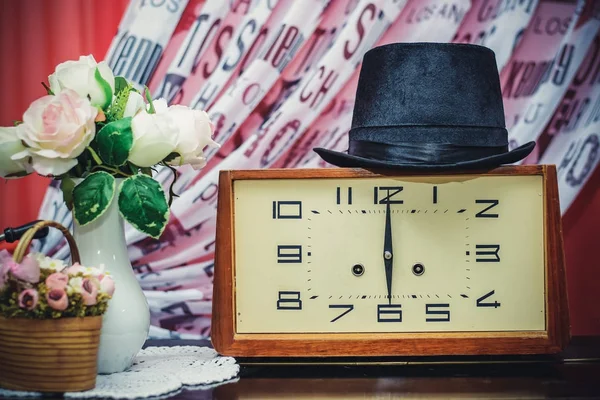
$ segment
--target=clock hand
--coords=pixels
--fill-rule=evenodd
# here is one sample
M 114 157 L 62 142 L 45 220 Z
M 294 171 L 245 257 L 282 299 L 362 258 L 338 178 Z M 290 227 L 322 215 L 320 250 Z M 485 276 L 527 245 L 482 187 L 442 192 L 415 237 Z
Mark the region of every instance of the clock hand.
M 385 269 L 387 287 L 389 304 L 391 304 L 392 282 L 393 253 L 392 244 L 391 216 L 390 204 L 388 200 L 386 208 L 386 220 L 385 224 L 384 245 L 383 253 Z

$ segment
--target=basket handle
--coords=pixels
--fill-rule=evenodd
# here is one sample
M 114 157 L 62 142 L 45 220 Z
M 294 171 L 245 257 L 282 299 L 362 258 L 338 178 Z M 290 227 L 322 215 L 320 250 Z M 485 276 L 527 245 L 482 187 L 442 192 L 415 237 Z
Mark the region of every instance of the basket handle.
M 69 230 L 58 222 L 46 220 L 39 222 L 29 229 L 21 238 L 14 252 L 13 258 L 17 263 L 21 263 L 33 238 L 37 231 L 46 227 L 52 227 L 61 231 L 66 239 L 68 243 L 71 253 L 71 257 L 72 263 L 80 263 L 81 261 L 79 251 L 75 241 Z

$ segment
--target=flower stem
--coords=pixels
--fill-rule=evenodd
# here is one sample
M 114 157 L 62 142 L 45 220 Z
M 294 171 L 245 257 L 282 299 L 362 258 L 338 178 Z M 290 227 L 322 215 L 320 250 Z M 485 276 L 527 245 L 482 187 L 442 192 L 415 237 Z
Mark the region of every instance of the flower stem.
M 127 177 L 131 176 L 115 168 L 110 167 L 105 165 L 98 165 L 94 167 L 93 166 L 92 171 L 99 169 L 108 171 L 122 176 Z
M 88 146 L 87 149 L 90 153 L 95 162 L 99 165 L 102 165 L 103 163 L 101 159 L 98 155 L 92 148 Z

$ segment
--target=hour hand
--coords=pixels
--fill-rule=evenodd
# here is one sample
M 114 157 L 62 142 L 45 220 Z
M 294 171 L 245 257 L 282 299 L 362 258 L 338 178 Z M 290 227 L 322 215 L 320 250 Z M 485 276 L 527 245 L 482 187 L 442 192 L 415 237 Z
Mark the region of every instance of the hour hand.
M 386 217 L 384 239 L 384 245 L 383 254 L 384 262 L 389 303 L 391 304 L 393 262 L 392 234 L 391 225 L 391 217 L 390 204 L 388 200 L 386 208 Z

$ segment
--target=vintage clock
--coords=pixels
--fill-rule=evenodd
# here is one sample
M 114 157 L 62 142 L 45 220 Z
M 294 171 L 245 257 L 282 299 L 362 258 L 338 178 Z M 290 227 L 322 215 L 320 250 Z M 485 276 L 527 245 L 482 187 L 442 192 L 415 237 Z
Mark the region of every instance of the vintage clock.
M 242 357 L 294 357 L 543 354 L 560 352 L 569 339 L 568 315 L 556 171 L 554 166 L 509 166 L 485 172 L 426 174 L 379 172 L 354 169 L 222 171 L 220 176 L 214 288 L 212 342 L 220 354 Z

